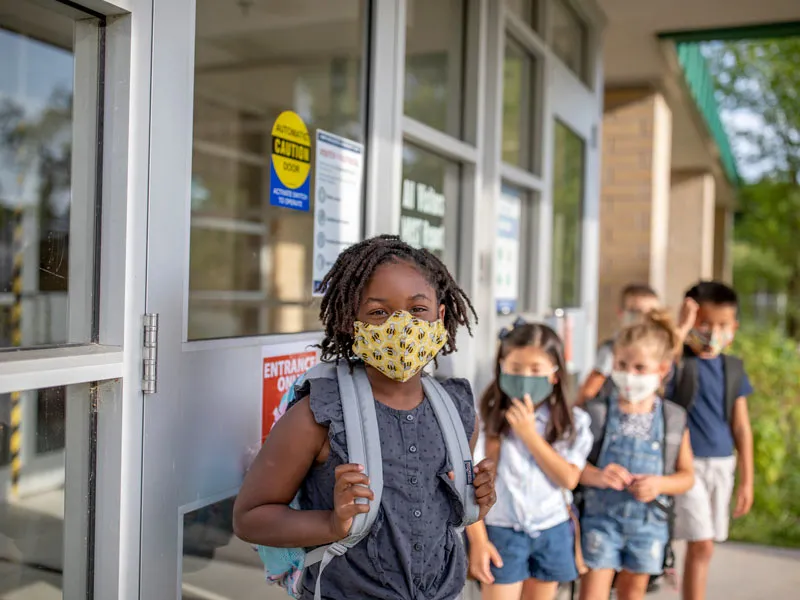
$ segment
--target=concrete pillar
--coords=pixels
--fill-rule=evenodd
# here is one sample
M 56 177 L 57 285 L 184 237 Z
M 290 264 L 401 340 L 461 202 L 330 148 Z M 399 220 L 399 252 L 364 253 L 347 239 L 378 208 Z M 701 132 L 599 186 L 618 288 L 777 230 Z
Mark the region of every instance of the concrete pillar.
M 663 295 L 667 286 L 667 260 L 671 153 L 672 145 L 672 113 L 662 95 L 649 88 L 606 89 L 603 129 L 602 181 L 600 215 L 600 279 L 598 325 L 599 340 L 609 336 L 615 328 L 619 294 L 625 285 L 632 282 L 648 283 Z
M 730 208 L 723 206 L 716 206 L 714 216 L 713 271 L 713 278 L 726 282 L 731 283 L 733 278 L 733 274 L 731 254 L 733 239 L 733 212 Z
M 664 301 L 669 306 L 676 309 L 681 303 L 686 290 L 700 279 L 711 279 L 714 275 L 715 213 L 716 183 L 712 174 L 704 172 L 683 172 L 673 172 L 670 196 L 670 203 L 667 284 Z

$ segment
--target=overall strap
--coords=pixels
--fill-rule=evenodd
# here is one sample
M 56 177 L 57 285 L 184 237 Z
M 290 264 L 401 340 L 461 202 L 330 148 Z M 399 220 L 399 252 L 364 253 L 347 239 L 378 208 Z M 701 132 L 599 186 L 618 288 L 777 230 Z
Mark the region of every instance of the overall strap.
M 377 517 L 381 502 L 383 486 L 383 467 L 380 440 L 374 396 L 363 365 L 357 364 L 352 366 L 346 361 L 339 361 L 336 367 L 340 396 L 342 405 L 349 463 L 364 465 L 364 473 L 370 478 L 370 487 L 374 494 L 374 498 L 371 502 L 369 512 L 355 515 L 349 535 L 345 539 L 313 550 L 307 553 L 305 561 L 306 567 L 319 563 L 320 567 L 317 575 L 314 600 L 321 600 L 321 581 L 323 572 L 334 557 L 341 556 L 367 536 Z M 367 499 L 357 499 L 356 503 L 367 503 Z
M 435 378 L 428 376 L 423 376 L 422 381 L 424 392 L 433 409 L 440 426 L 455 477 L 454 483 L 461 500 L 464 510 L 464 520 L 461 526 L 465 527 L 477 521 L 479 514 L 479 508 L 475 499 L 474 488 L 472 484 L 474 479 L 472 455 L 462 420 L 453 401 L 441 385 Z

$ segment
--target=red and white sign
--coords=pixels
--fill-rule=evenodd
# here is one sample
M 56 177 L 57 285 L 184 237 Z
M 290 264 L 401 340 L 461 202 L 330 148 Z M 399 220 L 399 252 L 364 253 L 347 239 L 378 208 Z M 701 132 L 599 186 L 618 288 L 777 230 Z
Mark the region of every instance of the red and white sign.
M 307 346 L 289 345 L 281 345 L 265 346 L 262 350 L 262 443 L 266 438 L 276 420 L 281 416 L 280 405 L 281 399 L 299 377 L 309 369 L 318 363 L 318 353 L 314 350 L 308 350 Z

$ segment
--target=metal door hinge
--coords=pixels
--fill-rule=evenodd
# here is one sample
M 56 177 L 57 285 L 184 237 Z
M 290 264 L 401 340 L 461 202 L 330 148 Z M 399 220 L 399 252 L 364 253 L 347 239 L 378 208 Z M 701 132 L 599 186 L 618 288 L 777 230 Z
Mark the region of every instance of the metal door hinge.
M 144 394 L 153 394 L 157 392 L 157 369 L 158 335 L 159 315 L 155 313 L 144 314 L 143 321 L 143 359 L 142 382 L 142 389 Z

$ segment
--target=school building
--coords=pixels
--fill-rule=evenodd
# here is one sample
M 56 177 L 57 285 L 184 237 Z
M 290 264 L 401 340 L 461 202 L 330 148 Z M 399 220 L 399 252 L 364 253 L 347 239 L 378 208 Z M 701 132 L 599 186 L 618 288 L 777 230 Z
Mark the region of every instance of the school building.
M 739 180 L 697 41 L 800 22 L 797 0 L 670 0 L 113 0 L 0 0 L 0 596 L 18 599 L 162 599 L 279 598 L 279 592 L 265 587 L 255 552 L 232 537 L 230 510 L 247 462 L 274 418 L 278 400 L 296 375 L 317 359 L 312 346 L 319 338 L 317 285 L 343 247 L 367 236 L 392 232 L 441 256 L 471 295 L 481 319 L 474 338 L 459 340 L 459 355 L 440 363 L 440 373 L 468 376 L 478 390 L 490 379 L 497 332 L 519 315 L 550 320 L 566 338 L 574 377 L 589 369 L 597 340 L 613 328 L 618 291 L 629 281 L 648 281 L 675 307 L 685 286 L 699 277 L 730 277 L 731 222 Z

